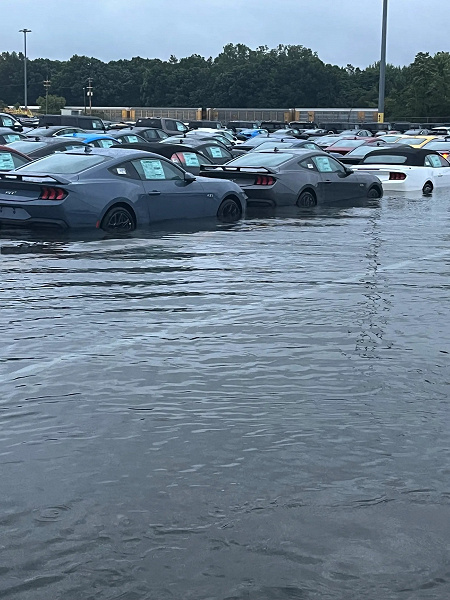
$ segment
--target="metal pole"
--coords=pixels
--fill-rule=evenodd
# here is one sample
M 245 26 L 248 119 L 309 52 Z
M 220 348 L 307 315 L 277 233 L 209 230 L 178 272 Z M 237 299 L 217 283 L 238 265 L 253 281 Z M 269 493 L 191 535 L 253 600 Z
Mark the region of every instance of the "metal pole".
M 24 36 L 24 106 L 26 112 L 28 109 L 27 86 L 27 59 L 26 38 L 26 34 L 32 31 L 30 30 L 25 28 L 21 30 L 19 30 L 19 32 L 23 32 Z
M 86 115 L 86 89 L 87 88 L 83 87 L 84 106 L 84 115 Z
M 383 0 L 383 10 L 382 33 L 381 53 L 380 68 L 379 93 L 378 108 L 378 123 L 384 123 L 385 99 L 385 89 L 386 67 L 386 56 L 387 34 L 387 22 L 388 4 L 388 0 Z

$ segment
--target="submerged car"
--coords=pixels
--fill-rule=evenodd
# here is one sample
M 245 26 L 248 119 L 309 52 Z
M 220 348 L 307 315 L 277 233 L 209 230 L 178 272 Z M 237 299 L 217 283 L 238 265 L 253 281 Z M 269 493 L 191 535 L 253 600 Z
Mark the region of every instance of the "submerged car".
M 0 128 L 0 144 L 7 144 L 27 138 L 25 134 L 14 131 L 9 128 Z
M 352 167 L 357 173 L 368 173 L 378 176 L 385 190 L 394 191 L 421 191 L 425 194 L 431 193 L 434 188 L 450 186 L 450 163 L 436 151 L 424 148 L 420 149 L 407 146 L 396 146 L 395 148 L 389 147 L 376 150 L 366 155 L 359 165 Z
M 19 167 L 30 162 L 31 159 L 25 155 L 9 147 L 5 146 L 0 146 L 0 171 L 9 171 Z
M 383 193 L 381 184 L 377 177 L 369 174 L 355 173 L 324 152 L 299 149 L 288 149 L 263 152 L 250 152 L 220 167 L 203 167 L 200 172 L 209 177 L 230 179 L 239 184 L 248 196 L 248 205 L 263 207 L 289 206 L 312 207 L 318 204 L 368 197 L 379 198 Z
M 132 149 L 137 149 L 158 154 L 167 158 L 180 166 L 186 171 L 191 173 L 196 176 L 199 175 L 200 169 L 202 165 L 210 165 L 215 163 L 198 151 L 198 149 L 187 144 L 174 144 L 147 143 L 145 144 L 119 144 L 113 147 L 119 148 Z
M 60 137 L 29 138 L 8 144 L 8 146 L 22 153 L 31 158 L 39 158 L 47 156 L 54 153 L 59 153 L 87 146 L 83 141 L 69 137 L 60 136 Z
M 0 224 L 26 226 L 39 225 L 56 226 L 64 228 L 100 228 L 109 232 L 128 232 L 140 227 L 162 220 L 213 217 L 228 221 L 234 221 L 240 218 L 246 209 L 246 196 L 239 186 L 229 181 L 216 181 L 200 177 L 196 178 L 162 156 L 136 150 L 92 148 L 86 147 L 83 151 L 55 154 L 33 162 L 8 173 L 0 174 Z

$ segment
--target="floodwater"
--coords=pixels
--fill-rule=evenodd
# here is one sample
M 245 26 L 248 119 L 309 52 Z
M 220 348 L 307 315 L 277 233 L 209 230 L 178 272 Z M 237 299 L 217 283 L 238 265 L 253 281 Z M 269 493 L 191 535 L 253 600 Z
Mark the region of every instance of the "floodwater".
M 310 213 L 253 215 L 233 226 L 197 222 L 138 232 L 127 238 L 0 231 L 1 301 L 0 328 L 0 597 L 13 600 L 425 600 L 450 598 L 450 447 L 449 424 L 450 358 L 449 292 L 450 256 L 450 193 L 388 197 L 367 206 L 320 209 Z

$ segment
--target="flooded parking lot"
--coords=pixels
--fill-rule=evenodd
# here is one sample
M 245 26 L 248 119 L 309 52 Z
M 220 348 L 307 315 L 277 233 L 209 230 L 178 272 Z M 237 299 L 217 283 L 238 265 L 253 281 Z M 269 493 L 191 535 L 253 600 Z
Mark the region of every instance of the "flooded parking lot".
M 138 232 L 127 238 L 1 231 L 0 404 L 1 433 L 0 596 L 17 600 L 82 599 L 109 600 L 321 600 L 448 599 L 450 595 L 450 450 L 449 439 L 450 329 L 449 325 L 450 193 L 389 197 L 361 207 L 321 208 L 309 214 L 252 215 L 232 227 L 202 222 Z

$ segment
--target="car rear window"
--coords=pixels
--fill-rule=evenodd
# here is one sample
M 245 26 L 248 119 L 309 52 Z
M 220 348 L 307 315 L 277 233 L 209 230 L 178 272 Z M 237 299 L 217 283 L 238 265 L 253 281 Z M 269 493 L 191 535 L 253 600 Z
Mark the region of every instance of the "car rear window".
M 257 167 L 276 167 L 294 158 L 294 155 L 289 153 L 264 153 L 257 152 L 241 156 L 227 163 L 227 165 L 232 166 Z
M 28 162 L 28 160 L 10 152 L 4 151 L 0 151 L 0 171 L 6 171 L 14 169 Z
M 17 141 L 7 145 L 16 150 L 25 154 L 38 150 L 47 146 L 46 142 L 30 141 Z
M 393 155 L 388 154 L 384 155 L 380 155 L 368 156 L 362 161 L 365 164 L 403 164 L 407 162 L 407 157 L 403 155 Z
M 402 138 L 398 139 L 396 143 L 400 144 L 411 145 L 416 145 L 423 144 L 425 140 L 424 138 L 412 137 L 408 137 L 410 138 Z
M 26 172 L 52 174 L 75 174 L 97 165 L 109 159 L 108 157 L 98 155 L 82 154 L 67 154 L 60 153 L 47 156 L 26 165 L 20 168 L 21 173 Z
M 365 142 L 361 140 L 340 140 L 338 141 L 337 141 L 328 147 L 331 149 L 334 147 L 339 148 L 337 147 L 341 147 L 346 148 L 346 147 L 353 148 L 357 147 L 363 144 Z
M 293 142 L 264 142 L 256 146 L 251 150 L 252 152 L 256 151 L 260 152 L 269 150 L 273 150 L 275 147 L 281 149 L 293 148 Z

